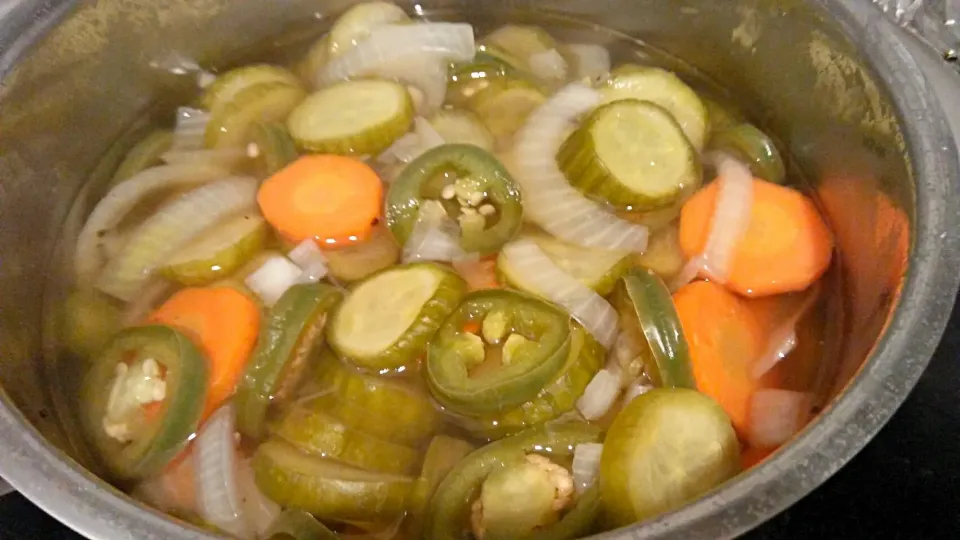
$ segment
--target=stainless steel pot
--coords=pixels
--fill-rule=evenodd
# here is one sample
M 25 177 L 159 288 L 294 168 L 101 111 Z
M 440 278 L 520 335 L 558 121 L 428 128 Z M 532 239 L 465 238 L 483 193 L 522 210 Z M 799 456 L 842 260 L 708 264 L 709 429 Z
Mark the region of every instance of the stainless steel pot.
M 421 6 L 489 23 L 528 10 L 557 14 L 562 24 L 593 22 L 638 38 L 686 60 L 734 91 L 756 117 L 775 130 L 808 177 L 837 236 L 843 293 L 835 299 L 841 308 L 832 329 L 843 338 L 829 356 L 834 381 L 822 414 L 774 458 L 704 498 L 653 522 L 603 535 L 610 538 L 726 538 L 742 533 L 781 511 L 827 479 L 864 446 L 903 401 L 924 368 L 942 332 L 958 287 L 960 251 L 957 151 L 941 110 L 920 70 L 892 27 L 867 0 L 679 0 L 665 3 L 656 0 L 428 0 Z M 292 28 L 322 24 L 352 1 L 156 0 L 8 0 L 0 3 L 0 320 L 0 474 L 36 504 L 91 539 L 140 540 L 210 537 L 139 505 L 88 472 L 62 389 L 75 382 L 70 366 L 54 366 L 42 352 L 48 328 L 43 317 L 44 283 L 62 267 L 54 253 L 63 228 L 81 218 L 84 206 L 67 215 L 80 188 L 104 153 L 159 100 L 184 90 L 188 78 L 169 73 L 177 58 L 211 59 L 228 50 L 243 49 Z

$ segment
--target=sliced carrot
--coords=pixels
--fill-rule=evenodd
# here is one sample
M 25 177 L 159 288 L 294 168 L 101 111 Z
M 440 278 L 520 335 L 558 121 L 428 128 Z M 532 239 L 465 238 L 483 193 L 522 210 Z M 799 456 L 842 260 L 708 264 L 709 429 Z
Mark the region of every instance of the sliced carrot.
M 465 280 L 470 291 L 498 288 L 499 286 L 496 276 L 496 260 L 482 259 L 481 260 L 465 262 L 463 261 L 454 261 L 453 266 L 461 276 Z
M 312 237 L 326 247 L 333 247 L 365 240 L 370 234 L 381 211 L 382 197 L 382 183 L 372 168 L 357 159 L 335 155 L 312 155 L 301 157 L 266 180 L 258 192 L 258 203 L 267 221 L 287 240 L 295 244 Z
M 712 398 L 726 411 L 738 432 L 743 433 L 747 425 L 750 400 L 754 392 L 762 387 L 762 381 L 754 378 L 752 372 L 753 364 L 766 345 L 762 327 L 749 307 L 746 301 L 716 283 L 699 281 L 685 286 L 676 292 L 673 297 L 678 316 L 689 347 L 694 378 L 698 389 Z
M 763 461 L 773 453 L 775 449 L 763 449 L 748 447 L 741 452 L 741 466 L 744 471 L 757 465 Z
M 202 349 L 210 363 L 210 380 L 204 417 L 205 418 L 232 394 L 241 375 L 258 336 L 260 321 L 260 311 L 255 303 L 235 289 L 226 287 L 210 287 L 206 288 L 186 288 L 178 292 L 162 305 L 149 317 L 148 322 L 173 326 L 187 335 Z
M 464 324 L 463 331 L 467 333 L 474 334 L 479 334 L 481 330 L 481 324 L 475 321 L 469 321 Z
M 746 296 L 762 296 L 803 290 L 818 279 L 828 268 L 832 257 L 833 241 L 832 235 L 810 199 L 795 190 L 756 179 L 753 183 L 753 199 L 748 227 L 734 249 L 726 282 L 730 289 Z M 709 236 L 719 191 L 719 182 L 714 182 L 693 196 L 682 208 L 680 223 L 680 245 L 686 257 L 691 257 L 702 252 Z

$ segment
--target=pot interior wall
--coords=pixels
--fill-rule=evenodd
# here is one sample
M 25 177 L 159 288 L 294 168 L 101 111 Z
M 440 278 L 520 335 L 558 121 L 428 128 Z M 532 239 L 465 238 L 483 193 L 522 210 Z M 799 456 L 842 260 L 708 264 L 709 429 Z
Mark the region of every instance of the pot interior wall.
M 205 66 L 218 65 L 238 50 L 249 50 L 258 44 L 282 45 L 318 32 L 351 1 L 290 0 L 267 2 L 252 0 L 105 0 L 76 3 L 63 24 L 28 50 L 17 68 L 5 74 L 0 99 L 0 380 L 10 399 L 50 441 L 84 462 L 69 428 L 54 415 L 57 378 L 73 379 L 77 374 L 41 362 L 44 332 L 56 321 L 44 321 L 41 299 L 47 278 L 66 268 L 54 253 L 63 230 L 75 230 L 91 206 L 72 204 L 104 155 L 120 157 L 134 139 L 124 136 L 158 111 L 166 112 L 193 87 L 194 76 L 172 73 L 188 59 Z M 592 22 L 639 39 L 685 61 L 720 83 L 759 123 L 773 129 L 815 191 L 835 233 L 840 254 L 837 276 L 843 283 L 843 294 L 836 297 L 829 342 L 843 345 L 825 351 L 832 369 L 831 395 L 836 395 L 862 364 L 888 320 L 907 261 L 915 186 L 899 119 L 882 84 L 819 2 L 748 0 L 717 2 L 706 0 L 608 0 L 498 1 L 438 0 L 421 4 L 425 11 L 468 19 L 488 27 L 532 8 L 563 14 L 556 24 L 569 25 L 571 34 L 586 31 L 575 20 Z M 96 185 L 81 195 L 95 201 Z

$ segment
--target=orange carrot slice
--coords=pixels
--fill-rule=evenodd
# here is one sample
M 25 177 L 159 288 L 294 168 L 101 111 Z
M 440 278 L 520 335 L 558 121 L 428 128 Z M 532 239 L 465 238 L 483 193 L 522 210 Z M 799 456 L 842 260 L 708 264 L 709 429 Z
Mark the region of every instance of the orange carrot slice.
M 266 180 L 260 188 L 257 198 L 262 212 L 269 223 L 288 241 L 298 243 L 309 238 L 315 239 L 326 248 L 332 248 L 365 240 L 370 235 L 376 219 L 381 214 L 382 194 L 382 183 L 373 169 L 357 159 L 335 155 L 311 155 L 301 157 Z
M 260 312 L 256 304 L 247 297 L 233 288 L 223 287 L 207 288 L 186 288 L 178 292 L 156 310 L 148 319 L 148 323 L 165 324 L 177 328 L 193 340 L 204 352 L 210 363 L 210 375 L 206 406 L 203 418 L 205 418 L 232 394 L 258 337 L 260 321 Z
M 747 296 L 762 296 L 803 290 L 820 277 L 830 265 L 833 249 L 832 235 L 811 200 L 796 190 L 756 179 L 753 183 L 753 203 L 751 207 L 749 225 L 734 249 L 726 282 L 727 288 Z M 682 208 L 680 223 L 680 244 L 686 258 L 701 253 L 707 242 L 719 191 L 719 182 L 714 182 L 693 196 Z

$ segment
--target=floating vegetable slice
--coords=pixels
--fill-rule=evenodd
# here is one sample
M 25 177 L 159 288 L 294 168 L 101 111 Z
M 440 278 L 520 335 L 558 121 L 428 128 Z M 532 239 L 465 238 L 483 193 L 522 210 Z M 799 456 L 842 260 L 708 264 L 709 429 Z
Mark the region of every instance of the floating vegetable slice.
M 699 151 L 704 146 L 707 121 L 707 112 L 703 103 L 695 92 L 673 73 L 657 68 L 626 65 L 614 70 L 606 86 L 600 90 L 603 96 L 603 104 L 624 99 L 634 99 L 651 102 L 664 108 L 669 112 L 680 126 L 692 146 Z
M 363 471 L 328 459 L 305 455 L 286 443 L 278 441 L 268 441 L 258 448 L 252 462 L 257 485 L 263 493 L 283 507 L 302 509 L 321 519 L 341 521 L 383 522 L 397 518 L 404 512 L 413 481 L 411 477 Z
M 777 184 L 783 184 L 786 176 L 785 167 L 779 151 L 773 141 L 763 132 L 751 124 L 740 124 L 715 132 L 711 137 L 709 145 L 710 149 L 725 152 L 747 164 L 754 175 L 759 178 Z
M 326 251 L 324 255 L 329 272 L 336 279 L 349 282 L 357 281 L 365 278 L 396 263 L 400 256 L 400 248 L 388 228 L 381 224 L 374 228 L 369 239 L 363 242 L 346 246 L 339 249 Z
M 129 480 L 144 478 L 160 471 L 186 444 L 190 436 L 196 431 L 204 405 L 208 375 L 207 360 L 186 336 L 171 328 L 163 326 L 142 326 L 124 330 L 115 336 L 99 356 L 85 377 L 81 394 L 82 417 L 87 434 L 107 469 L 118 479 Z
M 603 366 L 605 359 L 605 350 L 583 328 L 578 325 L 571 330 L 571 339 L 570 352 L 564 366 L 556 377 L 544 387 L 534 398 L 515 409 L 499 414 L 482 415 L 474 418 L 465 418 L 460 421 L 475 436 L 490 439 L 497 439 L 558 418 L 565 413 L 571 411 L 591 380 Z
M 531 113 L 546 101 L 546 97 L 542 90 L 535 85 L 522 79 L 507 78 L 493 79 L 489 85 L 471 98 L 468 105 L 481 119 L 496 139 L 501 141 L 517 132 L 524 124 Z
M 230 70 L 216 78 L 214 82 L 206 88 L 201 98 L 202 107 L 212 112 L 233 102 L 243 93 L 250 88 L 261 85 L 272 85 L 276 83 L 281 83 L 296 88 L 301 87 L 301 82 L 293 73 L 281 67 L 263 64 L 245 66 Z
M 411 364 L 418 358 L 443 320 L 455 307 L 464 293 L 465 285 L 462 279 L 454 272 L 441 266 L 432 264 L 409 264 L 389 268 L 370 277 L 357 285 L 336 312 L 329 328 L 328 337 L 333 348 L 341 356 L 366 368 L 376 370 L 388 370 Z
M 170 149 L 173 139 L 173 133 L 169 130 L 159 130 L 151 133 L 145 137 L 132 148 L 118 167 L 110 183 L 111 187 L 133 177 L 144 170 L 162 163 L 161 156 Z
M 387 196 L 385 213 L 387 224 L 399 243 L 406 244 L 412 233 L 423 204 L 432 200 L 443 200 L 453 204 L 453 197 L 444 198 L 443 191 L 451 189 L 460 202 L 461 247 L 466 252 L 484 255 L 496 252 L 519 231 L 522 220 L 522 206 L 519 188 L 505 168 L 490 154 L 476 146 L 460 144 L 446 144 L 428 151 L 409 164 L 391 186 Z M 436 189 L 437 180 L 442 181 L 452 173 L 458 179 L 447 188 Z M 482 214 L 484 205 L 492 208 L 492 213 Z
M 268 178 L 294 161 L 299 157 L 295 144 L 284 125 L 278 122 L 256 122 L 251 126 L 250 137 L 251 142 L 256 145 L 256 155 L 259 171 L 264 178 Z
M 60 319 L 60 338 L 68 350 L 85 358 L 90 358 L 101 350 L 121 326 L 122 311 L 110 298 L 97 291 L 89 289 L 79 289 L 70 293 L 64 302 Z
M 394 4 L 381 1 L 371 1 L 358 4 L 349 9 L 338 18 L 328 34 L 329 58 L 335 58 L 347 50 L 354 47 L 360 42 L 368 37 L 375 28 L 386 24 L 399 23 L 410 20 L 403 10 Z
M 263 535 L 264 540 L 337 540 L 338 536 L 308 513 L 301 510 L 294 510 L 290 509 L 282 512 L 270 525 Z
M 649 348 L 653 363 L 647 366 L 646 373 L 658 387 L 680 387 L 697 389 L 692 372 L 690 354 L 685 336 L 669 290 L 661 278 L 651 270 L 640 269 L 629 272 L 622 280 L 624 295 L 621 299 L 619 313 L 626 318 L 621 327 L 638 330 L 643 336 L 637 335 L 636 343 L 642 343 Z
M 501 27 L 481 40 L 482 45 L 506 52 L 514 61 L 515 67 L 536 75 L 546 82 L 553 83 L 562 82 L 566 75 L 566 63 L 557 51 L 558 44 L 544 29 L 535 26 L 510 24 Z M 543 70 L 537 59 L 552 53 L 559 57 L 563 65 L 563 70 L 559 72 L 552 70 Z
M 562 461 L 570 460 L 576 446 L 580 444 L 601 442 L 602 433 L 599 428 L 581 423 L 563 423 L 530 429 L 488 445 L 474 452 L 452 469 L 440 485 L 432 500 L 425 537 L 435 540 L 452 540 L 464 538 L 466 517 L 470 512 L 470 505 L 491 473 L 506 467 L 524 463 L 528 455 L 536 454 Z M 520 537 L 526 539 L 570 539 L 580 537 L 588 531 L 598 513 L 600 503 L 598 490 L 593 487 L 577 498 L 574 506 L 556 522 L 545 526 L 532 534 Z
M 708 139 L 712 139 L 713 135 L 720 131 L 737 125 L 744 122 L 743 115 L 732 106 L 726 102 L 722 104 L 719 101 L 709 97 L 701 96 L 701 100 L 707 112 L 709 134 Z
M 184 285 L 205 285 L 231 274 L 263 248 L 267 237 L 267 229 L 265 221 L 257 213 L 245 213 L 227 219 L 203 233 L 173 255 L 162 271 L 164 275 Z
M 471 144 L 489 152 L 493 150 L 494 142 L 493 136 L 476 115 L 467 111 L 452 109 L 439 110 L 430 120 L 430 123 L 444 141 L 448 143 L 463 144 Z
M 426 379 L 433 395 L 439 402 L 453 411 L 468 415 L 506 411 L 519 406 L 535 397 L 547 383 L 556 377 L 565 364 L 571 348 L 570 317 L 554 305 L 518 292 L 499 290 L 484 290 L 468 294 L 456 310 L 446 319 L 433 339 L 427 356 Z M 487 351 L 486 344 L 502 346 L 498 355 Z M 484 327 L 484 338 L 471 331 L 479 325 Z
M 536 243 L 555 265 L 587 287 L 604 297 L 611 292 L 619 279 L 629 269 L 629 258 L 626 252 L 576 246 L 543 234 L 533 234 L 526 237 Z M 497 262 L 497 269 L 500 279 L 511 286 L 532 294 L 539 294 L 537 286 L 531 279 L 535 280 L 539 277 L 519 272 L 511 265 L 511 260 L 501 252 Z
M 241 90 L 228 102 L 214 109 L 205 136 L 206 147 L 218 148 L 243 147 L 250 141 L 252 125 L 259 121 L 269 122 L 282 121 L 306 98 L 306 93 L 302 86 L 285 82 L 274 82 L 254 85 Z
M 351 155 L 376 155 L 409 130 L 414 114 L 413 103 L 405 87 L 394 82 L 379 80 L 358 80 L 338 83 L 312 94 L 292 112 L 287 120 L 289 132 L 300 148 L 309 152 Z
M 581 191 L 598 197 L 612 204 L 642 210 L 655 210 L 675 204 L 689 185 L 698 185 L 701 177 L 696 153 L 677 124 L 666 110 L 654 104 L 633 99 L 624 99 L 607 104 L 595 110 L 578 130 L 565 141 L 558 152 L 557 161 L 568 180 Z
M 618 527 L 644 520 L 674 509 L 716 487 L 739 472 L 739 444 L 729 419 L 718 405 L 705 395 L 692 390 L 677 389 L 653 389 L 631 401 L 617 417 L 607 434 L 601 459 L 599 484 L 605 513 L 611 524 Z
M 456 107 L 467 107 L 474 96 L 489 86 L 493 80 L 509 75 L 512 75 L 515 71 L 511 65 L 500 57 L 485 51 L 478 51 L 472 60 L 462 63 L 454 64 L 449 71 L 446 98 L 447 103 Z
M 641 254 L 635 254 L 632 258 L 634 263 L 654 271 L 664 280 L 672 280 L 680 271 L 684 264 L 684 257 L 679 242 L 679 233 L 676 226 L 671 225 L 663 228 L 651 235 L 647 250 Z
M 245 435 L 256 438 L 263 435 L 263 424 L 270 408 L 282 406 L 290 399 L 302 380 L 312 351 L 323 344 L 323 333 L 329 312 L 341 301 L 343 294 L 336 288 L 321 284 L 299 284 L 288 289 L 265 317 L 256 347 L 239 384 L 235 398 L 238 430 Z
M 463 440 L 443 435 L 438 435 L 432 439 L 426 451 L 420 476 L 414 483 L 409 505 L 408 515 L 403 527 L 409 538 L 422 538 L 424 523 L 431 500 L 439 485 L 454 467 L 475 450 L 474 446 Z
M 306 83 L 308 87 L 312 87 L 317 76 L 326 66 L 329 61 L 329 34 L 325 34 L 314 42 L 309 48 L 302 58 L 297 62 L 294 69 L 302 81 Z

